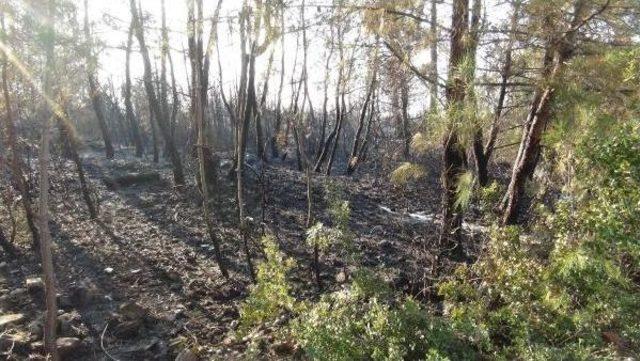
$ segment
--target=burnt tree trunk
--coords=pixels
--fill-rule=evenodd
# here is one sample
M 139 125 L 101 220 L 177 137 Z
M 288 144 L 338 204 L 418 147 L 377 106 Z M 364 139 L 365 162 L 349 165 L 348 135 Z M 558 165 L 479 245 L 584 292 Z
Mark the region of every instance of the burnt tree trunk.
M 114 150 L 109 129 L 106 122 L 104 106 L 102 95 L 98 81 L 96 77 L 95 72 L 97 65 L 97 59 L 93 52 L 93 43 L 90 32 L 88 17 L 88 4 L 87 0 L 84 0 L 85 13 L 84 16 L 84 29 L 86 40 L 87 72 L 90 96 L 105 146 L 106 158 L 111 160 L 114 156 Z
M 166 115 L 162 110 L 162 106 L 159 101 L 155 90 L 153 84 L 152 70 L 150 56 L 146 44 L 144 36 L 144 30 L 141 17 L 136 8 L 135 0 L 130 0 L 130 4 L 135 33 L 139 44 L 143 59 L 144 67 L 143 83 L 146 91 L 152 113 L 158 125 L 158 127 L 167 146 L 167 150 L 173 167 L 173 175 L 175 184 L 182 185 L 185 183 L 182 162 L 170 131 Z
M 24 172 L 24 167 L 21 155 L 21 150 L 17 141 L 17 134 L 11 100 L 8 77 L 8 69 L 9 65 L 6 54 L 3 51 L 2 68 L 2 88 L 5 105 L 5 123 L 7 152 L 11 154 L 10 163 L 12 184 L 18 191 L 21 196 L 21 201 L 25 214 L 28 227 L 32 237 L 32 246 L 35 251 L 39 248 L 39 232 L 36 223 L 35 214 L 32 205 L 32 197 L 28 187 Z M 0 20 L 2 28 L 2 37 L 0 40 L 7 45 L 7 40 L 4 16 L 4 11 L 0 16 Z
M 326 136 L 326 131 L 328 120 L 328 111 L 327 107 L 328 103 L 328 98 L 329 70 L 330 59 L 331 59 L 333 52 L 334 48 L 331 44 L 330 49 L 325 62 L 325 70 L 324 85 L 322 113 L 322 120 L 321 133 L 318 142 L 317 149 L 315 155 L 316 162 L 319 159 L 322 152 Z M 333 34 L 333 26 L 331 29 Z
M 49 227 L 49 173 L 50 143 L 50 125 L 53 114 L 57 109 L 47 109 L 44 115 L 39 157 L 39 210 L 38 217 L 40 236 L 40 255 L 44 280 L 45 300 L 44 343 L 46 355 L 54 361 L 59 360 L 56 344 L 57 309 L 55 279 L 53 263 L 51 234 Z M 44 22 L 50 36 L 45 46 L 46 57 L 43 84 L 45 95 L 50 99 L 56 99 L 53 81 L 55 70 L 54 48 L 55 36 L 55 24 L 54 20 L 56 11 L 55 0 L 49 0 L 46 9 L 42 9 Z
M 262 119 L 263 112 L 266 102 L 267 95 L 269 87 L 268 87 L 271 71 L 273 60 L 273 51 L 269 58 L 264 82 L 261 95 L 261 99 L 257 108 L 254 116 L 255 120 L 256 132 L 256 143 L 257 157 L 262 161 L 266 162 L 268 158 L 265 153 L 265 146 Z
M 504 62 L 501 71 L 501 79 L 497 104 L 493 116 L 493 120 L 486 143 L 484 143 L 482 131 L 479 128 L 474 137 L 473 146 L 474 157 L 477 174 L 478 183 L 482 188 L 489 184 L 488 163 L 492 156 L 500 127 L 501 117 L 504 109 L 507 92 L 507 84 L 511 76 L 513 60 L 512 62 L 512 55 L 519 12 L 520 2 L 518 1 L 514 3 L 514 11 L 511 20 L 510 28 L 511 32 L 505 52 Z
M 442 178 L 444 190 L 442 200 L 442 226 L 440 234 L 440 244 L 448 248 L 455 258 L 463 258 L 464 252 L 461 243 L 462 210 L 455 205 L 458 195 L 457 188 L 460 178 L 465 171 L 465 152 L 462 145 L 459 141 L 458 130 L 456 126 L 457 120 L 450 118 L 448 128 L 443 143 L 443 165 Z M 450 117 L 458 116 L 456 110 L 464 106 L 464 102 L 466 95 L 466 80 L 464 74 L 460 71 L 468 51 L 466 41 L 468 30 L 468 22 L 469 0 L 454 0 L 452 15 L 452 26 L 449 67 L 449 79 L 446 94 L 447 100 L 452 111 Z
M 353 144 L 346 171 L 348 175 L 352 174 L 355 170 L 359 162 L 358 155 L 359 157 L 361 143 L 365 141 L 360 139 L 363 131 L 365 128 L 365 123 L 367 119 L 367 111 L 369 107 L 369 102 L 371 101 L 373 92 L 374 92 L 376 81 L 376 75 L 374 70 L 362 107 L 359 118 L 358 124 L 354 138 Z
M 403 155 L 405 159 L 409 159 L 410 155 L 410 148 L 411 136 L 409 126 L 409 117 L 408 113 L 409 99 L 409 90 L 408 85 L 404 84 L 401 86 L 400 93 L 401 119 L 401 124 L 403 147 Z
M 280 79 L 277 99 L 275 123 L 270 143 L 271 151 L 271 157 L 276 158 L 280 157 L 279 147 L 279 143 L 281 135 L 282 117 L 282 94 L 284 85 L 285 63 L 285 52 L 281 51 L 280 69 Z M 280 15 L 280 25 L 283 30 L 285 25 L 284 11 L 282 11 Z M 285 32 L 281 31 L 281 46 L 283 50 L 285 47 Z
M 90 218 L 94 220 L 98 218 L 98 212 L 95 203 L 92 198 L 88 182 L 85 173 L 81 158 L 78 151 L 79 146 L 77 137 L 74 130 L 68 120 L 63 118 L 62 116 L 56 116 L 62 143 L 63 143 L 64 153 L 68 155 L 75 164 L 81 187 L 82 195 L 89 212 Z
M 2 229 L 0 227 L 0 247 L 10 256 L 15 256 L 16 254 L 15 248 L 13 246 L 8 240 L 5 235 Z
M 197 21 L 194 14 L 194 0 L 189 0 L 189 56 L 192 67 L 192 92 L 191 111 L 194 118 L 194 124 L 198 124 L 198 138 L 197 151 L 199 163 L 199 178 L 201 186 L 203 216 L 209 235 L 211 242 L 213 243 L 216 260 L 222 274 L 227 279 L 229 276 L 222 253 L 219 240 L 215 231 L 209 208 L 209 188 L 205 158 L 206 140 L 205 132 L 204 105 L 201 97 L 203 93 L 202 89 L 203 83 L 201 78 L 203 74 L 202 33 L 202 0 L 197 1 L 198 17 Z
M 339 143 L 342 127 L 343 129 L 343 124 L 346 113 L 345 109 L 346 109 L 345 95 L 346 94 L 342 93 L 341 98 L 341 109 L 342 107 L 341 115 L 338 121 L 332 149 L 330 155 L 327 166 L 326 174 L 327 176 L 331 175 L 332 168 L 335 157 Z
M 125 72 L 125 85 L 123 90 L 123 94 L 125 106 L 125 113 L 131 132 L 135 147 L 135 153 L 136 157 L 142 157 L 144 150 L 144 146 L 138 121 L 135 115 L 131 98 L 131 90 L 132 86 L 130 70 L 131 49 L 133 40 L 133 22 L 131 22 L 128 33 L 128 37 L 126 49 Z
M 503 224 L 515 224 L 518 220 L 520 202 L 523 194 L 526 181 L 533 173 L 540 155 L 540 145 L 543 133 L 551 117 L 551 109 L 555 94 L 554 84 L 559 78 L 566 62 L 573 56 L 577 34 L 580 28 L 586 24 L 584 18 L 587 8 L 586 0 L 576 0 L 574 4 L 574 14 L 568 31 L 561 32 L 559 36 L 551 36 L 548 42 L 544 61 L 543 74 L 544 83 L 537 89 L 524 126 L 522 138 L 518 154 L 513 166 L 512 175 L 503 204 Z M 600 10 L 604 11 L 607 5 Z

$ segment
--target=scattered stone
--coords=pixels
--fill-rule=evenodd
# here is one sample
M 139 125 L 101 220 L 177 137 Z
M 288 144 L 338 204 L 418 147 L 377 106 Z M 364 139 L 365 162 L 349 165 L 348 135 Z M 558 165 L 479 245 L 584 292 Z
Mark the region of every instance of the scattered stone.
M 5 262 L 0 262 L 0 270 L 4 271 L 7 267 L 7 263 Z
M 113 189 L 119 189 L 118 188 L 147 183 L 156 182 L 160 181 L 160 174 L 156 172 L 147 172 L 145 173 L 132 173 L 116 177 L 112 177 L 104 178 L 103 180 L 108 189 Z
M 23 321 L 25 317 L 24 314 L 19 313 L 17 314 L 8 314 L 0 316 L 0 329 L 2 329 L 6 327 L 6 326 L 19 324 Z
M 147 316 L 147 310 L 141 306 L 134 302 L 128 302 L 121 305 L 119 309 L 119 312 L 125 319 L 135 321 L 140 321 Z
M 112 267 L 106 267 L 104 270 L 104 272 L 108 274 L 112 274 L 114 270 Z
M 379 243 L 378 241 L 378 246 L 382 249 L 388 250 L 393 248 L 392 242 L 387 239 L 382 239 Z
M 122 339 L 131 338 L 137 336 L 142 326 L 142 320 L 134 320 L 132 321 L 125 321 L 117 324 L 114 328 L 113 332 L 115 336 Z
M 177 271 L 170 269 L 163 272 L 163 277 L 167 279 L 168 281 L 177 282 L 181 280 L 180 274 Z
M 16 288 L 16 289 L 8 293 L 10 298 L 15 299 L 26 294 L 27 293 L 27 289 L 25 288 Z
M 233 337 L 226 337 L 222 342 L 223 345 L 225 346 L 229 346 L 237 342 L 235 340 Z
M 219 301 L 227 301 L 236 298 L 242 294 L 242 290 L 237 287 L 236 285 L 232 284 L 226 284 L 217 288 L 210 297 L 212 300 Z
M 43 337 L 43 325 L 41 320 L 34 320 L 29 323 L 27 329 L 30 333 L 30 337 L 31 341 L 37 341 L 42 339 Z
M 4 351 L 12 348 L 15 350 L 21 350 L 26 348 L 28 344 L 29 340 L 29 335 L 25 332 L 16 332 L 14 333 L 4 333 L 0 334 L 0 350 Z
M 58 307 L 64 310 L 69 310 L 73 308 L 73 303 L 72 305 L 71 298 L 67 295 L 61 294 L 57 294 L 57 301 Z
M 199 357 L 190 349 L 183 349 L 177 356 L 175 360 L 176 361 L 198 361 Z
M 9 307 L 8 306 L 11 302 L 10 303 L 9 295 L 5 294 L 4 294 L 0 296 L 0 309 L 4 309 Z
M 90 304 L 98 298 L 99 293 L 97 287 L 88 280 L 84 280 L 79 284 L 72 287 L 70 292 L 69 299 L 71 304 L 77 307 L 83 307 Z
M 121 351 L 124 353 L 130 354 L 131 357 L 135 357 L 132 359 L 144 359 L 145 354 L 157 345 L 159 341 L 155 336 L 154 338 L 143 340 L 133 345 L 122 348 Z
M 58 322 L 58 328 L 60 335 L 69 336 L 73 335 L 73 324 L 79 323 L 81 317 L 79 313 L 75 312 L 70 312 L 68 313 L 64 313 L 57 318 Z
M 297 348 L 295 344 L 294 344 L 290 342 L 285 341 L 281 342 L 277 342 L 271 346 L 271 350 L 277 355 L 281 357 L 283 356 L 292 355 L 295 353 Z
M 77 351 L 80 347 L 82 343 L 79 338 L 71 337 L 61 337 L 56 340 L 56 344 L 58 352 L 59 352 L 60 356 L 64 357 L 72 354 Z
M 342 270 L 337 274 L 335 278 L 337 283 L 341 284 L 346 282 L 347 279 L 347 275 L 344 270 Z
M 31 278 L 27 278 L 26 281 L 26 288 L 29 293 L 34 294 L 39 293 L 44 291 L 44 284 L 41 278 L 39 277 L 33 277 Z

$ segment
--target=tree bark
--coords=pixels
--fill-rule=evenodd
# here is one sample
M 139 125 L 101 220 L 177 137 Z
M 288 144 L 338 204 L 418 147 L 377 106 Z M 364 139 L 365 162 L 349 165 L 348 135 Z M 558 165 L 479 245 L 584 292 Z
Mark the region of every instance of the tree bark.
M 326 174 L 327 176 L 331 175 L 332 167 L 335 157 L 339 143 L 341 132 L 343 125 L 344 119 L 346 115 L 346 109 L 345 96 L 344 91 L 341 96 L 341 106 L 342 112 L 341 110 L 339 121 L 338 119 L 333 145 L 328 162 L 327 167 Z
M 23 170 L 24 168 L 21 156 L 21 150 L 17 141 L 17 134 L 10 94 L 8 76 L 9 65 L 6 54 L 3 51 L 2 64 L 2 88 L 5 104 L 5 109 L 6 113 L 5 120 L 6 138 L 7 150 L 11 155 L 10 165 L 11 169 L 11 177 L 13 185 L 18 191 L 21 196 L 21 202 L 24 209 L 26 219 L 32 238 L 32 246 L 35 251 L 39 249 L 39 233 L 36 224 L 35 214 L 32 207 L 32 197 L 29 191 Z M 7 45 L 7 38 L 4 17 L 4 11 L 0 16 L 0 20 L 2 28 L 2 37 L 0 41 Z
M 77 136 L 71 124 L 61 116 L 55 116 L 58 124 L 62 142 L 66 153 L 71 159 L 74 162 L 80 183 L 83 197 L 91 219 L 98 219 L 98 211 L 92 198 L 91 194 L 82 163 L 82 160 L 77 149 L 79 148 Z
M 39 158 L 39 210 L 40 252 L 44 281 L 46 310 L 44 328 L 44 344 L 47 355 L 54 361 L 59 360 L 56 345 L 57 312 L 55 278 L 53 265 L 51 233 L 49 227 L 49 176 L 48 171 L 50 152 L 50 123 L 53 112 L 49 108 L 44 116 Z M 55 35 L 55 0 L 49 0 L 44 16 L 46 28 L 48 35 L 45 47 L 46 58 L 45 71 L 43 83 L 44 92 L 49 99 L 55 99 L 53 84 L 53 77 L 55 73 L 54 47 Z
M 574 4 L 573 18 L 570 25 L 569 31 L 561 32 L 559 36 L 552 35 L 548 41 L 543 68 L 543 77 L 544 81 L 541 86 L 536 89 L 523 131 L 522 138 L 518 154 L 513 166 L 511 178 L 503 204 L 503 224 L 517 224 L 520 204 L 527 178 L 534 172 L 540 153 L 540 145 L 544 130 L 551 117 L 551 109 L 555 94 L 555 83 L 559 78 L 566 62 L 573 56 L 577 33 L 580 27 L 584 25 L 584 18 L 587 8 L 586 0 L 576 0 Z
M 197 44 L 202 42 L 202 0 L 198 0 L 198 20 L 194 15 L 194 0 L 190 0 L 189 3 L 189 56 L 191 61 L 192 71 L 193 92 L 191 106 L 194 119 L 194 124 L 198 124 L 198 142 L 197 146 L 199 163 L 199 169 L 202 197 L 202 204 L 203 216 L 209 235 L 210 239 L 213 244 L 216 260 L 223 276 L 227 279 L 229 276 L 221 250 L 220 242 L 215 232 L 209 208 L 209 190 L 207 174 L 205 167 L 205 150 L 207 143 L 205 134 L 203 101 L 201 100 L 202 90 L 202 47 L 198 47 Z
M 180 107 L 180 101 L 177 88 L 173 61 L 170 50 L 168 53 L 168 58 L 170 66 L 171 83 L 172 93 L 172 107 L 170 119 L 170 132 L 173 139 L 175 140 L 176 138 L 175 132 L 176 128 L 177 114 Z
M 157 121 L 153 112 L 150 105 L 149 108 L 149 124 L 152 137 L 152 154 L 154 163 L 159 163 L 159 142 L 157 132 Z
M 249 246 L 244 205 L 244 163 L 246 148 L 246 141 L 248 129 L 255 105 L 255 45 L 250 37 L 248 42 L 249 54 L 246 53 L 247 47 L 247 36 L 251 36 L 249 21 L 249 9 L 245 0 L 240 17 L 241 51 L 242 72 L 240 83 L 240 89 L 239 110 L 243 112 L 239 115 L 239 121 L 237 126 L 236 163 L 236 184 L 239 224 L 242 237 L 246 260 L 249 274 L 253 282 L 255 280 L 255 273 Z
M 260 102 L 254 116 L 255 120 L 256 132 L 256 147 L 258 160 L 259 159 L 266 162 L 268 160 L 265 153 L 264 132 L 263 133 L 262 115 L 266 101 L 268 91 L 268 87 L 271 71 L 273 60 L 273 51 L 269 58 L 264 82 Z
M 519 13 L 520 1 L 514 2 L 514 11 L 511 19 L 509 40 L 505 52 L 504 62 L 501 71 L 501 79 L 499 93 L 492 123 L 486 143 L 484 143 L 482 129 L 479 128 L 474 136 L 473 147 L 474 157 L 477 174 L 478 183 L 482 188 L 489 184 L 488 163 L 492 156 L 500 127 L 501 116 L 504 109 L 507 91 L 508 82 L 511 77 L 512 67 L 512 54 Z
M 148 50 L 146 46 L 144 35 L 144 30 L 142 22 L 135 5 L 135 0 L 130 0 L 130 5 L 135 33 L 139 44 L 143 59 L 144 69 L 143 81 L 152 113 L 156 120 L 159 129 L 166 144 L 172 164 L 174 181 L 177 185 L 181 185 L 185 184 L 182 162 L 169 128 L 168 122 L 157 97 L 153 84 L 151 62 Z
M 439 38 L 438 34 L 437 13 L 437 4 L 440 0 L 431 0 L 430 29 L 431 42 L 430 49 L 430 57 L 431 61 L 430 66 L 430 70 L 431 76 L 434 81 L 430 88 L 430 111 L 433 113 L 437 111 L 438 95 L 438 42 Z
M 318 161 L 322 152 L 326 136 L 326 131 L 328 120 L 328 111 L 327 107 L 328 103 L 328 96 L 329 74 L 330 74 L 329 69 L 330 60 L 332 56 L 334 49 L 333 44 L 331 38 L 331 43 L 330 47 L 329 52 L 326 58 L 325 64 L 324 89 L 323 95 L 322 119 L 321 134 L 319 138 L 318 144 L 315 156 L 316 162 Z M 333 35 L 333 27 L 331 27 L 331 31 Z
M 410 146 L 411 138 L 409 126 L 409 117 L 408 113 L 409 101 L 409 89 L 407 84 L 402 84 L 400 91 L 401 119 L 403 148 L 403 154 L 405 159 L 409 159 L 410 155 Z
M 104 104 L 99 84 L 95 74 L 97 63 L 97 59 L 93 53 L 93 43 L 90 32 L 88 17 L 88 4 L 87 0 L 84 0 L 85 13 L 84 16 L 84 29 L 86 40 L 87 72 L 90 96 L 105 146 L 106 158 L 111 160 L 114 156 L 114 150 L 109 129 L 106 123 L 104 108 Z
M 365 122 L 367 118 L 367 111 L 369 107 L 369 103 L 372 99 L 372 95 L 374 91 L 376 83 L 376 68 L 371 75 L 372 76 L 361 110 L 359 118 L 358 124 L 354 138 L 353 144 L 346 171 L 347 175 L 351 175 L 355 170 L 359 162 L 358 156 L 360 151 L 361 142 L 365 141 L 360 139 L 363 131 L 365 127 Z
M 284 85 L 285 63 L 285 53 L 282 49 L 281 53 L 280 68 L 280 79 L 277 98 L 275 124 L 271 140 L 271 154 L 274 159 L 280 156 L 279 151 L 279 144 L 278 144 L 280 136 L 282 119 L 282 94 Z M 284 32 L 285 24 L 284 11 L 282 11 L 280 15 L 280 26 L 282 30 L 280 35 L 281 44 L 281 48 L 285 49 L 285 30 Z
M 130 70 L 130 65 L 131 51 L 133 39 L 133 20 L 130 24 L 126 49 L 125 72 L 125 85 L 123 90 L 123 94 L 125 106 L 125 114 L 130 127 L 135 147 L 135 153 L 136 157 L 142 157 L 144 152 L 144 146 L 138 121 L 136 118 L 131 98 L 131 92 L 132 84 Z
M 255 60 L 253 53 L 254 49 L 251 49 L 251 55 L 246 55 L 246 58 L 249 63 L 248 70 L 247 96 L 244 106 L 244 115 L 242 121 L 239 122 L 238 134 L 239 134 L 237 145 L 237 165 L 236 169 L 237 195 L 239 222 L 242 235 L 248 269 L 251 279 L 255 281 L 255 273 L 248 244 L 246 224 L 244 209 L 244 178 L 243 180 L 244 161 L 246 149 L 246 141 L 248 128 L 255 104 L 255 100 L 252 96 L 254 93 L 254 84 Z
M 0 247 L 10 256 L 15 256 L 16 252 L 13 246 L 7 239 L 2 229 L 0 227 Z
M 344 60 L 343 31 L 339 26 L 337 29 L 337 37 L 339 58 L 338 73 L 338 77 L 335 88 L 335 122 L 332 130 L 327 137 L 325 142 L 321 146 L 321 150 L 317 159 L 314 169 L 315 172 L 321 172 L 323 166 L 329 157 L 332 158 L 334 153 L 332 147 L 334 141 L 337 143 L 342 124 L 343 113 L 347 113 L 345 107 L 341 106 L 341 98 L 344 105 L 344 102 Z M 328 168 L 326 173 L 330 173 L 330 168 Z
M 456 119 L 450 119 L 443 144 L 444 149 L 442 178 L 443 182 L 442 215 L 443 222 L 440 234 L 440 244 L 450 249 L 451 255 L 457 258 L 462 258 L 464 254 L 461 242 L 462 210 L 455 205 L 458 195 L 457 188 L 460 178 L 465 171 L 465 152 L 462 145 L 459 141 L 458 130 L 456 126 Z M 466 79 L 460 70 L 468 53 L 468 45 L 465 39 L 468 35 L 468 22 L 469 0 L 454 0 L 452 15 L 452 26 L 449 67 L 449 79 L 446 91 L 447 100 L 452 111 L 449 117 L 455 117 L 458 109 L 464 106 L 464 102 L 466 95 Z

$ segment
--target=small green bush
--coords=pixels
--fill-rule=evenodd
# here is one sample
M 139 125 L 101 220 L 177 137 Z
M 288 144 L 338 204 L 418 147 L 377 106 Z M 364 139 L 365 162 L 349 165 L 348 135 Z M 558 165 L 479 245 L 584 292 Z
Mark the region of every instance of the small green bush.
M 441 284 L 439 290 L 448 305 L 448 315 L 460 331 L 465 332 L 483 352 L 496 358 L 511 359 L 569 359 L 573 360 L 612 359 L 629 354 L 637 354 L 640 349 L 640 285 L 637 280 L 640 270 L 640 122 L 634 121 L 621 125 L 605 139 L 587 132 L 573 150 L 577 156 L 574 160 L 575 177 L 570 192 L 557 204 L 554 212 L 545 212 L 538 230 L 546 228 L 540 237 L 537 232 L 524 238 L 516 227 L 494 228 L 485 252 L 474 265 L 461 267 L 452 278 Z M 607 335 L 614 335 L 618 341 L 607 341 Z
M 280 251 L 274 238 L 270 236 L 266 236 L 262 238 L 262 243 L 266 258 L 258 267 L 256 282 L 252 287 L 249 295 L 240 308 L 240 333 L 243 333 L 256 326 L 268 322 L 273 321 L 285 311 L 293 311 L 296 306 L 295 298 L 291 296 L 290 284 L 287 282 L 286 275 L 295 265 L 295 261 L 290 258 L 286 258 Z
M 409 298 L 393 298 L 392 293 L 382 280 L 369 271 L 360 271 L 355 275 L 353 283 L 349 289 L 326 295 L 318 302 L 310 304 L 291 324 L 290 336 L 301 345 L 309 358 L 315 360 L 453 360 L 474 359 L 474 353 L 456 334 L 448 324 L 437 317 L 432 316 L 417 302 Z

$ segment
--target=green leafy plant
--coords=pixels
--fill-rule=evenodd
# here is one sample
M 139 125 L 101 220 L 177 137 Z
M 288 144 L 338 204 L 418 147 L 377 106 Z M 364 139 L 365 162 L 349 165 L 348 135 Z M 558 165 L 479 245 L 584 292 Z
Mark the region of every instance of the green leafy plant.
M 408 162 L 404 162 L 392 172 L 390 178 L 393 183 L 397 185 L 404 185 L 412 181 L 418 180 L 424 176 L 424 169 L 419 165 Z
M 631 120 L 619 124 L 605 140 L 589 127 L 573 147 L 572 167 L 575 171 L 572 186 L 553 212 L 545 211 L 535 233 L 526 237 L 515 227 L 495 228 L 490 236 L 485 254 L 474 265 L 461 267 L 451 279 L 440 284 L 439 292 L 445 299 L 449 316 L 484 352 L 498 358 L 515 359 L 570 359 L 583 360 L 597 358 L 612 359 L 640 351 L 640 290 L 636 279 L 640 273 L 640 162 L 640 121 Z
M 262 238 L 262 243 L 266 257 L 264 261 L 258 265 L 258 270 L 256 280 L 256 284 L 251 287 L 250 293 L 240 308 L 240 332 L 242 333 L 256 326 L 270 321 L 274 321 L 278 316 L 284 312 L 294 310 L 296 303 L 295 298 L 291 294 L 291 287 L 286 278 L 287 273 L 295 266 L 295 261 L 290 258 L 286 258 L 279 249 L 275 240 L 272 236 L 266 236 Z
M 463 209 L 467 209 L 471 201 L 474 189 L 475 179 L 471 172 L 466 172 L 459 177 L 458 182 L 456 186 L 456 199 L 454 204 L 456 208 Z
M 458 338 L 449 325 L 436 317 L 432 316 L 415 301 L 410 298 L 394 298 L 390 290 L 381 279 L 376 277 L 371 271 L 362 270 L 355 275 L 351 288 L 326 295 L 318 302 L 309 305 L 291 324 L 290 334 L 302 347 L 309 358 L 315 360 L 440 360 L 453 359 L 457 360 L 472 359 L 474 355 L 472 349 L 465 346 L 463 341 Z

